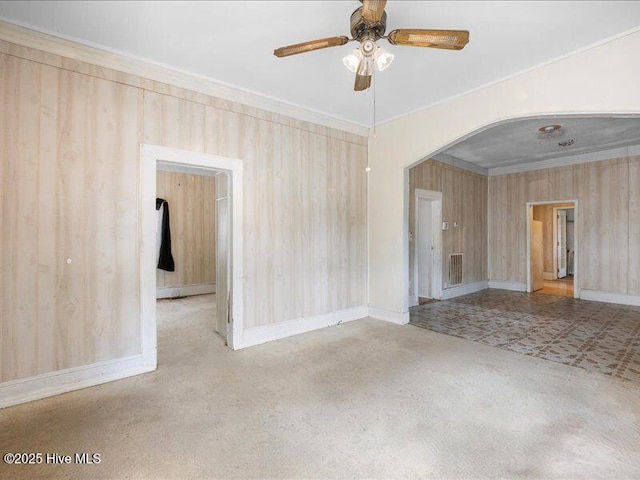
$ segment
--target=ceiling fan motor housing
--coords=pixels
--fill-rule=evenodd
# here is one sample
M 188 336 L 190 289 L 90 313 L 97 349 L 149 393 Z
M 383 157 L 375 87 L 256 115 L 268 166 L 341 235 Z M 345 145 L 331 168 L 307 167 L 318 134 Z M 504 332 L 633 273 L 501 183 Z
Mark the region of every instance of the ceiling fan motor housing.
M 360 7 L 352 13 L 350 20 L 350 29 L 353 40 L 354 39 L 361 42 L 367 39 L 371 39 L 375 41 L 383 37 L 386 30 L 386 24 L 387 14 L 384 12 L 379 22 L 369 22 L 363 17 L 362 13 L 363 7 Z

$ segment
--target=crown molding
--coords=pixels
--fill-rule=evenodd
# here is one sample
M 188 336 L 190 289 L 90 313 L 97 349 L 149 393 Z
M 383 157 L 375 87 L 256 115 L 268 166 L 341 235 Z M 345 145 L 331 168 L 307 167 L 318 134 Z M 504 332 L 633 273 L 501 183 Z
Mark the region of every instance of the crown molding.
M 576 165 L 632 156 L 640 155 L 640 145 L 634 145 L 593 152 L 559 157 L 552 159 L 502 167 L 489 168 L 489 176 L 495 176 L 519 173 L 558 167 Z
M 369 129 L 365 126 L 271 97 L 217 82 L 213 79 L 117 51 L 100 46 L 87 44 L 76 39 L 65 38 L 59 34 L 42 30 L 26 25 L 18 25 L 15 21 L 0 17 L 0 40 L 114 70 L 156 81 L 256 108 L 272 112 L 289 117 L 365 137 L 369 136 Z
M 437 154 L 429 157 L 441 163 L 447 164 L 451 166 L 469 171 L 485 176 L 489 176 L 489 171 L 487 168 L 468 162 L 446 153 L 442 152 Z

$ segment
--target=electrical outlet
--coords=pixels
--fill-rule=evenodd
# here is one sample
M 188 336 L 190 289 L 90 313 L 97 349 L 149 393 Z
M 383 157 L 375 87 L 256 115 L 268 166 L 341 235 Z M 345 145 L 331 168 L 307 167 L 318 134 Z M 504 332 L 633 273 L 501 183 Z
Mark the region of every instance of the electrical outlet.
M 449 222 L 443 222 L 442 225 L 442 230 L 447 231 L 445 230 L 449 230 Z

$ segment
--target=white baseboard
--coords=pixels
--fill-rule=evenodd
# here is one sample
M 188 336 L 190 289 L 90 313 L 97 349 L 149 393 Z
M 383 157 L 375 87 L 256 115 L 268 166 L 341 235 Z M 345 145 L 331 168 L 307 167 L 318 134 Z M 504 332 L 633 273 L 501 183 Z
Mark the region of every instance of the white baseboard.
M 554 280 L 556 279 L 553 272 L 543 272 L 543 280 Z
M 250 328 L 245 328 L 239 348 L 244 348 L 300 334 L 354 320 L 365 318 L 369 315 L 366 305 L 355 307 L 330 313 L 286 321 L 281 323 Z
M 489 282 L 485 280 L 486 281 L 481 281 L 448 288 L 442 291 L 442 299 L 445 300 L 473 293 L 484 290 L 489 288 Z
M 142 354 L 134 356 L 112 360 L 43 374 L 31 377 L 0 383 L 0 408 L 7 407 L 101 384 L 148 372 L 155 370 L 157 365 L 155 359 L 146 359 Z
M 401 325 L 405 325 L 409 323 L 409 312 L 402 312 L 394 311 L 379 307 L 369 306 L 368 309 L 368 316 L 374 318 L 397 324 Z
M 216 284 L 200 284 L 198 285 L 179 286 L 171 287 L 162 287 L 156 289 L 156 298 L 158 299 L 182 297 L 205 294 L 216 293 Z
M 522 292 L 526 292 L 526 283 L 516 282 L 502 281 L 498 281 L 490 280 L 488 283 L 488 287 L 492 289 L 499 289 L 515 291 Z
M 582 289 L 580 292 L 580 298 L 586 300 L 635 306 L 640 306 L 640 296 L 619 293 L 589 290 Z

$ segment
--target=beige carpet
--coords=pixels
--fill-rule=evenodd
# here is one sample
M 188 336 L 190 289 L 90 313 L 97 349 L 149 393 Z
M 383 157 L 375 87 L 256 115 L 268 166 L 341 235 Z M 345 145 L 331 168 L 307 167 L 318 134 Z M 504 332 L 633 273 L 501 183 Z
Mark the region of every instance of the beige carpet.
M 0 466 L 0 478 L 443 478 L 640 478 L 640 393 L 638 384 L 408 326 L 398 326 L 375 320 L 361 320 L 236 352 L 224 348 L 222 341 L 208 330 L 214 311 L 211 295 L 163 303 L 160 307 L 159 368 L 156 372 L 0 411 L 0 451 L 5 452 L 100 452 L 102 461 L 99 465 Z

